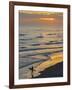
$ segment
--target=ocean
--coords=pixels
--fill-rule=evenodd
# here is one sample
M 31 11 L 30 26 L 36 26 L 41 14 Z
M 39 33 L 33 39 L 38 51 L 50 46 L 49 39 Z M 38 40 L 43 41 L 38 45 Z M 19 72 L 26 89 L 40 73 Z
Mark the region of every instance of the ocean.
M 53 55 L 55 53 L 62 53 L 63 51 L 63 35 L 62 30 L 50 30 L 49 32 L 49 29 L 47 33 L 47 30 L 45 33 L 44 29 L 41 33 L 41 29 L 40 31 L 30 32 L 31 31 L 27 32 L 23 33 L 23 32 L 19 34 L 19 78 L 21 79 L 32 78 L 31 71 L 32 66 L 34 68 L 35 68 L 42 63 L 44 63 L 46 61 L 50 60 L 51 58 L 50 59 L 51 55 Z M 37 73 L 33 73 L 36 74 L 33 76 L 37 76 L 41 74 L 38 72 Z

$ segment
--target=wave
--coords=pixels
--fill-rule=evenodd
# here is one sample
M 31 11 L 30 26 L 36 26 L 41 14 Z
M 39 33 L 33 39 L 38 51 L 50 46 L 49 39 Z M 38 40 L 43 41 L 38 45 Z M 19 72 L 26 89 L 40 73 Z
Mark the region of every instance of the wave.
M 42 53 L 44 52 L 34 54 L 33 52 L 31 55 L 31 53 L 27 55 L 23 56 L 21 56 L 21 58 L 25 58 L 30 56 L 41 55 L 48 56 L 54 53 L 64 52 L 62 51 L 64 50 L 60 50 L 58 51 L 46 52 Z
M 61 47 L 54 47 L 42 48 L 34 48 L 30 49 L 32 48 L 29 49 L 24 47 L 20 47 L 19 52 L 28 51 L 40 50 L 49 49 L 54 49 L 63 48 Z
M 43 59 L 39 60 L 34 60 L 36 61 L 31 60 L 30 62 L 23 62 L 25 63 L 21 62 L 23 63 L 19 62 L 21 63 L 19 66 L 20 69 L 26 67 L 30 65 L 32 66 L 34 64 L 38 63 L 39 64 L 47 60 L 44 59 L 42 60 Z

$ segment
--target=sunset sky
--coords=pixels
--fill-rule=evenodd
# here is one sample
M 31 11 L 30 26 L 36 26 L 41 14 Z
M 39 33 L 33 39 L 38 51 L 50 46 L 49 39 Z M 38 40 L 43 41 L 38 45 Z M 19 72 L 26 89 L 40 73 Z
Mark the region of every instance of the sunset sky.
M 55 12 L 49 12 L 45 11 L 47 12 L 41 11 L 26 11 L 23 10 L 19 11 L 19 19 L 20 17 L 19 22 L 21 29 L 20 27 L 21 31 L 23 27 L 24 28 L 28 30 L 29 28 L 29 30 L 32 29 L 30 30 L 35 29 L 36 30 L 44 28 L 46 29 L 47 27 L 47 31 L 49 28 L 49 30 L 54 29 L 58 29 L 59 30 L 63 28 L 63 13 Z

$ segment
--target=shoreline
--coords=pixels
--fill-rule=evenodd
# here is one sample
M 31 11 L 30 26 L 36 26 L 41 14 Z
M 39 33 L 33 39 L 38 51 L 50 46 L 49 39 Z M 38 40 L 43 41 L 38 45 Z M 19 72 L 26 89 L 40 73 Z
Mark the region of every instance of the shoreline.
M 59 63 L 63 62 L 63 53 L 61 51 L 60 53 L 56 53 L 52 54 L 48 60 L 43 62 L 35 67 L 34 68 L 33 75 L 34 77 L 38 77 L 43 71 L 53 66 L 54 66 Z M 27 73 L 25 68 L 21 68 L 23 69 L 19 69 L 19 78 L 22 79 L 27 79 L 25 78 L 29 79 L 27 78 L 32 78 L 31 75 L 31 69 L 30 71 L 27 67 Z

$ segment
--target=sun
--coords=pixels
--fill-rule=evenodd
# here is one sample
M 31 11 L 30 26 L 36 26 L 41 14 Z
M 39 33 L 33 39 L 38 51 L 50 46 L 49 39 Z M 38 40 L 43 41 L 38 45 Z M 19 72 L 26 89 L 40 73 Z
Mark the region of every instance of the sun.
M 54 18 L 40 18 L 40 20 L 49 21 L 54 21 L 56 19 Z

